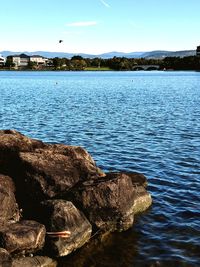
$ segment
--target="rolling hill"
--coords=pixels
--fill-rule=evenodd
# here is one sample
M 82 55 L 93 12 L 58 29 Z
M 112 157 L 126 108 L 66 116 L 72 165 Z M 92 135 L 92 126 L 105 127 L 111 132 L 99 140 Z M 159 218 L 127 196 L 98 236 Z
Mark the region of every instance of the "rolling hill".
M 104 59 L 113 58 L 114 56 L 119 57 L 135 58 L 160 59 L 167 57 L 178 57 L 193 56 L 196 54 L 196 50 L 191 50 L 175 51 L 171 51 L 155 50 L 157 51 L 141 52 L 132 52 L 128 53 L 122 52 L 110 52 L 96 55 L 92 54 L 76 53 L 54 52 L 42 51 L 36 51 L 32 52 L 26 51 L 17 52 L 9 51 L 0 51 L 0 54 L 5 57 L 11 55 L 24 53 L 28 55 L 40 55 L 49 58 L 59 57 L 60 58 L 64 57 L 65 58 L 70 58 L 74 56 L 75 55 L 79 55 L 83 57 L 84 58 L 92 58 L 99 57 Z

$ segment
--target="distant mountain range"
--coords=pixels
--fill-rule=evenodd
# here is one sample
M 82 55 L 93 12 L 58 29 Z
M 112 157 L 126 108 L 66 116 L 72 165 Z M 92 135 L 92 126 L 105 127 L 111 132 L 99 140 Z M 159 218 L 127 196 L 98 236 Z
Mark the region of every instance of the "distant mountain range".
M 133 58 L 160 59 L 167 57 L 179 57 L 192 56 L 196 55 L 196 50 L 192 50 L 174 51 L 169 51 L 155 50 L 157 51 L 141 52 L 132 52 L 128 53 L 120 52 L 110 52 L 97 55 L 80 53 L 74 53 L 56 52 L 38 51 L 32 52 L 24 51 L 20 52 L 6 51 L 0 51 L 0 55 L 6 57 L 10 55 L 19 54 L 24 53 L 28 55 L 38 55 L 43 56 L 47 58 L 52 58 L 56 57 L 63 58 L 70 58 L 74 56 L 75 55 L 79 55 L 83 57 L 84 58 L 92 58 L 99 57 L 104 59 L 113 58 L 114 56 L 119 57 Z

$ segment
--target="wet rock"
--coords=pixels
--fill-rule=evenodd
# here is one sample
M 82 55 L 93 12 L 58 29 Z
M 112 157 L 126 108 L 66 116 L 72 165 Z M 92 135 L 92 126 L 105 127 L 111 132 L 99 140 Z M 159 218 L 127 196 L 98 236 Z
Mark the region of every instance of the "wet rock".
M 8 251 L 2 248 L 0 248 L 0 267 L 12 267 L 12 259 Z
M 39 222 L 25 220 L 17 223 L 14 223 L 0 228 L 0 247 L 1 247 L 5 248 L 8 252 L 17 254 L 18 253 L 22 253 L 35 252 L 39 250 L 43 247 L 45 241 L 45 237 L 46 231 L 44 225 L 37 223 Z
M 13 260 L 13 262 L 12 267 L 55 267 L 57 266 L 57 262 L 54 260 L 48 257 L 44 256 L 37 256 L 33 257 L 27 257 L 17 258 Z
M 144 211 L 148 209 L 152 204 L 152 199 L 150 193 L 148 193 L 146 189 L 142 186 L 138 186 L 134 188 L 136 189 L 135 190 L 134 203 L 132 209 L 133 209 L 133 213 L 136 214 Z
M 134 215 L 135 214 L 142 212 L 146 210 L 150 207 L 152 203 L 152 199 L 150 194 L 148 193 L 146 189 L 147 185 L 147 181 L 146 177 L 142 174 L 138 173 L 126 173 L 126 175 L 127 175 L 131 178 L 134 189 L 135 194 L 134 197 L 134 202 L 132 207 Z
M 44 223 L 47 229 L 47 240 L 49 249 L 54 255 L 59 256 L 63 256 L 67 255 L 78 248 L 82 246 L 87 242 L 88 242 L 91 236 L 92 229 L 91 225 L 84 215 L 84 214 L 79 211 L 71 202 L 63 200 L 49 200 L 41 203 L 41 208 L 39 212 L 42 216 L 40 220 Z M 71 234 L 67 237 L 56 236 L 56 232 L 57 233 L 64 231 L 70 231 Z M 55 235 L 49 235 L 53 232 Z
M 126 230 L 132 226 L 133 222 L 133 211 L 132 207 L 134 202 L 135 190 L 132 184 L 132 180 L 129 176 L 125 174 L 115 173 L 111 173 L 100 179 L 91 181 L 83 183 L 83 187 L 75 192 L 74 197 L 75 201 L 79 201 L 85 213 L 88 217 L 89 221 L 97 227 L 105 231 L 114 231 L 116 230 L 121 231 Z
M 18 206 L 16 202 L 15 195 L 15 186 L 12 180 L 9 176 L 1 175 L 0 173 L 0 204 L 1 202 L 0 209 L 0 225 L 2 225 L 6 224 L 11 221 L 18 221 L 19 219 L 19 211 Z

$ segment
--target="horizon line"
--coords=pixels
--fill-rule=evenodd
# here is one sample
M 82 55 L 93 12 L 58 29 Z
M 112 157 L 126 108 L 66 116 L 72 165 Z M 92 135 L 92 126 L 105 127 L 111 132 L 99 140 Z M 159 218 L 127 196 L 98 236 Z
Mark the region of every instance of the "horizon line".
M 161 52 L 173 52 L 190 51 L 194 51 L 197 49 L 193 49 L 175 50 L 169 50 L 159 49 L 154 49 L 156 50 L 137 51 L 123 52 L 125 51 L 111 51 L 98 53 L 82 52 L 71 52 L 57 51 L 39 50 L 28 51 L 28 50 L 15 51 L 13 50 L 1 50 L 0 53 L 10 52 L 15 53 L 30 53 L 39 52 L 54 53 L 71 54 L 76 54 L 76 55 L 80 54 L 95 55 L 99 55 L 111 53 L 121 53 L 125 54 L 138 53 L 144 53 L 160 51 Z

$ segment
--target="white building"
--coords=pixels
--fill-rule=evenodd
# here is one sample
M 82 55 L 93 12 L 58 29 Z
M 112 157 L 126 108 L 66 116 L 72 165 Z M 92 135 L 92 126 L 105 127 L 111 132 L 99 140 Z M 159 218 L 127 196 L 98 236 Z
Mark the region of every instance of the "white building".
M 36 55 L 32 55 L 31 57 L 30 55 L 30 61 L 33 62 L 34 62 L 38 65 L 46 65 L 48 61 L 48 59 L 43 57 L 43 56 Z
M 2 56 L 0 54 L 0 66 L 4 66 L 6 61 L 6 59 Z
M 28 66 L 29 62 L 35 62 L 37 66 L 42 65 L 46 66 L 48 59 L 38 55 L 29 56 L 25 54 L 21 54 L 19 55 L 13 55 L 9 56 L 12 60 L 12 61 L 15 65 L 16 68 L 21 67 L 23 67 Z
M 14 55 L 9 57 L 13 60 L 12 61 L 15 65 L 15 67 L 20 67 L 18 66 L 22 67 L 27 66 L 29 62 L 29 56 L 28 56 L 25 54 L 22 54 L 18 55 Z

